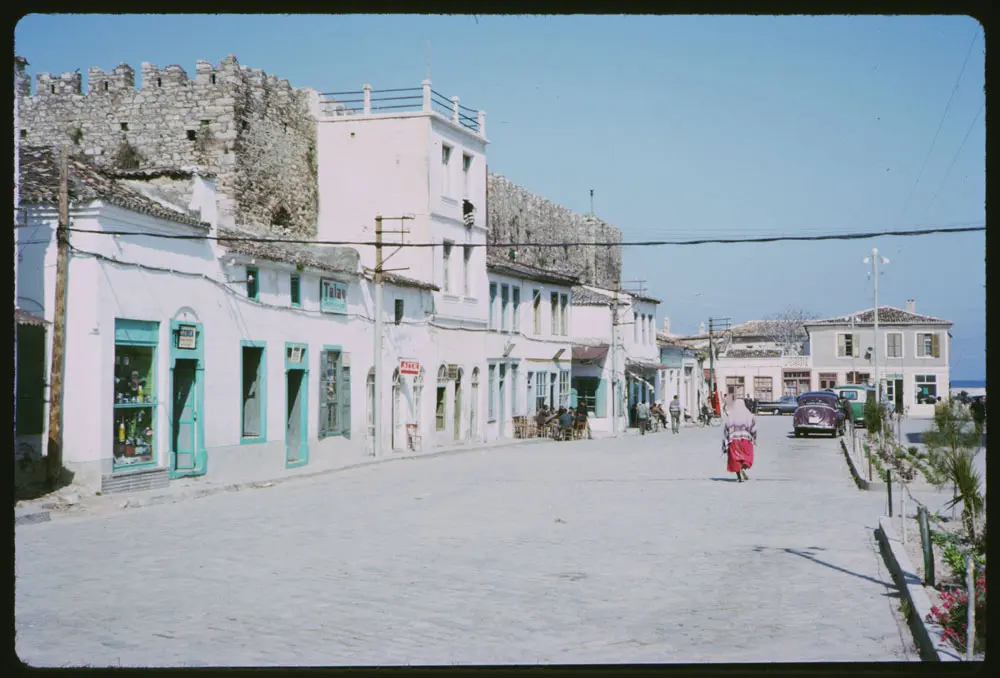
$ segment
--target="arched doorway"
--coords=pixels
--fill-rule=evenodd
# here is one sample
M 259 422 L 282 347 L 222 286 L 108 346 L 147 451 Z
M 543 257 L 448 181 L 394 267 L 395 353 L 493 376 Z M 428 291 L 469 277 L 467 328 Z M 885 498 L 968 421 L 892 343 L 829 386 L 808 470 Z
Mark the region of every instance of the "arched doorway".
M 471 379 L 470 417 L 469 432 L 469 438 L 474 441 L 479 440 L 478 431 L 477 411 L 479 400 L 478 394 L 479 386 L 479 368 L 475 367 L 472 372 Z
M 391 449 L 397 449 L 405 446 L 405 438 L 403 428 L 403 416 L 401 406 L 401 393 L 402 387 L 399 369 L 394 369 L 392 387 L 392 413 L 391 411 L 392 432 Z
M 463 370 L 459 368 L 455 382 L 454 391 L 454 426 L 453 437 L 455 441 L 461 440 L 462 424 L 462 388 Z

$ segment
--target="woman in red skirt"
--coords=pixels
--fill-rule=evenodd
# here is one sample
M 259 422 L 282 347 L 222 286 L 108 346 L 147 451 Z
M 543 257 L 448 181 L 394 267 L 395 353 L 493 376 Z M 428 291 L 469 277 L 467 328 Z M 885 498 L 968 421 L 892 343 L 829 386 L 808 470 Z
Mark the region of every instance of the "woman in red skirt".
M 743 399 L 728 396 L 726 400 L 726 407 L 728 414 L 724 427 L 723 453 L 727 455 L 727 471 L 736 473 L 739 483 L 749 479 L 747 470 L 753 466 L 755 445 L 757 435 L 755 417 L 747 408 Z

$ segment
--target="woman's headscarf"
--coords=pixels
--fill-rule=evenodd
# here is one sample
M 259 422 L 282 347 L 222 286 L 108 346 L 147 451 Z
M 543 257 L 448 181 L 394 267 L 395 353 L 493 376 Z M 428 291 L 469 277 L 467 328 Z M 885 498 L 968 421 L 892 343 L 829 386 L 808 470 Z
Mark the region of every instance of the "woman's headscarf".
M 729 424 L 736 425 L 742 424 L 749 427 L 753 420 L 753 415 L 746 406 L 745 401 L 741 398 L 736 398 L 731 395 L 726 397 L 726 404 Z

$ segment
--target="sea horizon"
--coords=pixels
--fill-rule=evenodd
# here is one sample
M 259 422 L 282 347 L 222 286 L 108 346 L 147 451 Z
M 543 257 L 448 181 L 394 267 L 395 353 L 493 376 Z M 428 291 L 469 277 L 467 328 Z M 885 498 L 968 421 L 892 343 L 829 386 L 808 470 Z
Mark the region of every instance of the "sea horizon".
M 951 380 L 950 385 L 951 389 L 958 388 L 986 388 L 986 380 L 985 379 L 957 379 Z

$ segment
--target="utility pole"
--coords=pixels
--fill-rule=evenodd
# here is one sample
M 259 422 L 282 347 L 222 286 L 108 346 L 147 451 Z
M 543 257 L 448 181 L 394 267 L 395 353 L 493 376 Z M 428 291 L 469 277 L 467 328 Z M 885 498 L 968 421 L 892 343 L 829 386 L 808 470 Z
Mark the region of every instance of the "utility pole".
M 874 291 L 874 329 L 873 352 L 874 378 L 878 402 L 882 401 L 882 387 L 878 357 L 879 355 L 878 346 L 879 342 L 878 331 L 878 263 L 888 264 L 889 260 L 884 257 L 878 257 L 878 248 L 873 248 L 871 257 L 865 257 L 864 263 L 872 263 L 873 267 Z
M 618 293 L 616 289 L 612 309 L 611 329 L 612 333 L 611 349 L 612 355 L 611 406 L 612 428 L 612 432 L 615 436 L 618 432 L 617 419 L 617 403 L 619 396 L 617 385 L 617 355 L 618 297 Z
M 382 215 L 377 215 L 375 219 L 375 250 L 374 291 L 375 295 L 374 354 L 374 377 L 375 381 L 374 390 L 373 417 L 374 430 L 373 443 L 373 456 L 377 458 L 381 453 L 382 434 L 381 429 L 381 410 L 382 358 L 383 301 L 382 290 L 383 277 L 382 240 Z
M 714 366 L 714 356 L 715 352 L 714 337 L 714 332 L 717 328 L 723 331 L 730 329 L 730 318 L 709 318 L 709 351 L 710 365 L 711 397 L 714 399 L 716 393 L 718 393 L 718 388 Z
M 47 479 L 51 489 L 57 489 L 61 475 L 63 454 L 63 439 L 62 430 L 64 365 L 65 361 L 68 251 L 69 247 L 68 214 L 68 171 L 67 150 L 64 145 L 61 149 L 60 164 L 59 220 L 57 230 L 57 257 L 51 367 L 49 405 L 49 418 L 47 456 Z
M 378 214 L 375 218 L 375 268 L 373 273 L 374 287 L 375 320 L 374 325 L 374 358 L 373 365 L 375 382 L 374 387 L 373 420 L 374 431 L 373 436 L 373 456 L 377 458 L 382 454 L 381 408 L 382 398 L 383 370 L 382 361 L 383 305 L 383 275 L 386 270 L 406 270 L 404 269 L 384 269 L 383 263 L 401 250 L 402 245 L 394 251 L 387 257 L 383 258 L 383 226 L 384 219 L 401 220 L 413 219 L 412 214 L 400 217 L 384 217 Z M 401 229 L 390 233 L 406 234 L 407 230 Z

